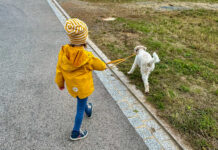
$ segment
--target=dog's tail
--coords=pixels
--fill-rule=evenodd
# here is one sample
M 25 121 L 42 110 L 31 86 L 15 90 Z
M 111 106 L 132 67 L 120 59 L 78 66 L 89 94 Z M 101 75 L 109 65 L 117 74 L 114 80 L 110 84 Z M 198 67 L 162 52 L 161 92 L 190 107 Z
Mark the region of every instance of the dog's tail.
M 155 51 L 153 54 L 154 63 L 156 63 L 160 62 L 160 60 L 157 54 L 156 53 Z
M 151 64 L 160 62 L 160 60 L 156 52 L 153 53 L 153 59 L 148 63 Z

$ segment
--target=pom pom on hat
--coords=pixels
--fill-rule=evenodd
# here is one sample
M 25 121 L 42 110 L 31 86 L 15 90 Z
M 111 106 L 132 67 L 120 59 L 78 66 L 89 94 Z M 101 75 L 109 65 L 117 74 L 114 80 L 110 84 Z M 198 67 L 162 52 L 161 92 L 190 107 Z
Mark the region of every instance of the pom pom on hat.
M 66 31 L 68 36 L 71 43 L 72 44 L 78 45 L 81 44 L 85 44 L 88 36 L 88 28 L 86 24 L 82 21 L 76 18 L 72 18 L 74 19 L 69 19 L 66 21 L 65 28 Z

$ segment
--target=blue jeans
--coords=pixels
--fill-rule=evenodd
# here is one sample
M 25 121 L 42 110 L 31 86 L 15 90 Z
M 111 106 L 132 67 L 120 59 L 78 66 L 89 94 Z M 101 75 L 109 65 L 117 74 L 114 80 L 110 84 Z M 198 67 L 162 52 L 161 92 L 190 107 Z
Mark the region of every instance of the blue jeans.
M 88 97 L 83 99 L 80 99 L 78 96 L 77 99 L 77 110 L 75 119 L 73 131 L 80 131 L 80 129 L 82 122 L 84 114 L 85 111 L 86 113 L 91 110 L 88 109 L 87 100 L 88 102 Z

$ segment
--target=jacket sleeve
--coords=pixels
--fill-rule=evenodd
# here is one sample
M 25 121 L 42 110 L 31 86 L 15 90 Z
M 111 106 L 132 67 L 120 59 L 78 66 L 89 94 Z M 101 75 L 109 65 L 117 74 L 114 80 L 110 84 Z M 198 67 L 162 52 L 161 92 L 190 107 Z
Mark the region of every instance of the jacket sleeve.
M 101 71 L 106 69 L 107 68 L 105 63 L 98 58 L 96 57 L 92 57 L 92 63 L 91 63 L 93 70 L 96 70 Z
M 63 55 L 62 48 L 61 51 L 59 53 L 57 65 L 56 70 L 56 74 L 55 81 L 59 88 L 64 87 L 64 79 L 61 69 L 60 65 L 61 59 L 62 53 Z

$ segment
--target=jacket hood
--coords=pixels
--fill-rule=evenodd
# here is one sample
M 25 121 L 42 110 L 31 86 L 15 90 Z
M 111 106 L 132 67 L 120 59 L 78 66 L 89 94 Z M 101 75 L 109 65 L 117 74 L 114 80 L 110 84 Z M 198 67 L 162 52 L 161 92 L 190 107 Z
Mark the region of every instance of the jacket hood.
M 60 65 L 63 70 L 67 71 L 71 71 L 75 70 L 88 62 L 90 58 L 89 58 L 88 54 L 84 48 L 83 46 L 79 47 L 73 47 L 69 45 L 64 45 L 66 46 L 62 46 L 62 55 L 59 56 L 62 57 L 58 59 L 61 59 L 61 63 Z

